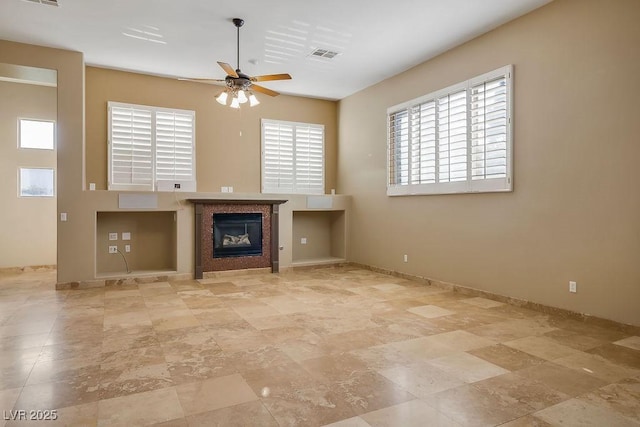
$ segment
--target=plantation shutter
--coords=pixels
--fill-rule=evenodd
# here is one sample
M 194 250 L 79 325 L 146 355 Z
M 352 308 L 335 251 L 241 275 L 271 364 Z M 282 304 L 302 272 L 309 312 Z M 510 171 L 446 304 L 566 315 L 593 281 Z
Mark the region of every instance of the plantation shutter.
M 472 164 L 471 171 L 473 180 L 505 177 L 507 173 L 507 127 L 508 123 L 507 106 L 506 77 L 500 78 L 473 86 L 471 90 L 471 102 Z
M 324 175 L 323 171 L 324 161 L 323 145 L 324 137 L 324 127 L 320 125 L 302 124 L 295 125 L 295 156 L 296 160 L 295 177 L 295 184 L 297 192 L 312 194 L 322 194 L 324 191 Z
M 152 190 L 154 185 L 154 173 L 152 135 L 152 113 L 148 110 L 125 106 L 118 106 L 109 104 L 109 111 L 109 190 L 128 189 Z
M 511 92 L 512 66 L 507 66 L 469 80 L 387 109 L 388 124 L 388 195 L 433 194 L 496 191 L 511 191 L 511 159 L 512 153 L 511 126 Z
M 320 194 L 324 193 L 324 127 L 320 125 L 269 120 L 262 119 L 262 193 L 287 193 Z
M 436 109 L 435 102 L 431 101 L 416 106 L 411 109 L 412 144 L 411 155 L 411 184 L 432 183 L 436 180 L 437 161 L 436 154 Z
M 156 116 L 156 180 L 185 181 L 195 180 L 194 171 L 194 112 L 157 111 Z
M 389 181 L 394 184 L 399 185 L 404 185 L 408 184 L 409 170 L 409 115 L 407 110 L 403 110 L 389 115 L 389 137 L 390 141 L 389 156 Z

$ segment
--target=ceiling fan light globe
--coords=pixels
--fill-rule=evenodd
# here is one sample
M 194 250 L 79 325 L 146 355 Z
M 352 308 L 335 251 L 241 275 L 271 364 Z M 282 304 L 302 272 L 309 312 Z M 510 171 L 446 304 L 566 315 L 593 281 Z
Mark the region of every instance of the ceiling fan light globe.
M 236 97 L 234 97 L 230 105 L 231 108 L 236 108 L 234 109 L 240 108 L 240 104 L 238 98 Z
M 257 105 L 261 103 L 259 101 L 254 94 L 250 94 L 249 99 L 250 106 L 252 107 Z
M 247 102 L 248 100 L 248 99 L 244 91 L 245 90 L 239 90 L 238 93 L 238 102 L 242 104 Z
M 222 105 L 226 105 L 228 96 L 227 92 L 222 92 L 216 97 L 216 101 Z

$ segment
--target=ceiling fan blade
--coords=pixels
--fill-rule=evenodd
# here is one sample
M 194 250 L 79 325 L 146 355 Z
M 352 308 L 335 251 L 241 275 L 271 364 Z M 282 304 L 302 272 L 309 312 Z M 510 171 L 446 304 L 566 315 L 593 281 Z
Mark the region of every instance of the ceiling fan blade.
M 252 84 L 250 88 L 252 90 L 254 90 L 270 96 L 277 96 L 280 94 L 277 92 L 258 85 Z
M 283 80 L 287 80 L 292 78 L 290 75 L 285 73 L 286 74 L 274 74 L 251 77 L 250 80 L 256 82 L 264 81 Z
M 178 80 L 183 81 L 187 81 L 203 83 L 216 85 L 220 85 L 221 83 L 225 83 L 225 79 L 213 79 L 193 78 L 178 78 Z
M 226 63 L 218 61 L 219 62 L 217 62 L 220 66 L 228 75 L 232 77 L 237 78 L 239 77 L 235 70 L 234 70 L 232 66 Z

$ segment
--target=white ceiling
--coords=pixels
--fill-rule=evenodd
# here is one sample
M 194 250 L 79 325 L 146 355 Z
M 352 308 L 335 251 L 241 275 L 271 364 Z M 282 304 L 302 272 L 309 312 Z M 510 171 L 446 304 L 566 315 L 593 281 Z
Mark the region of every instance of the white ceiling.
M 551 0 L 247 0 L 241 1 L 181 0 L 58 0 L 59 7 L 38 4 L 23 0 L 0 0 L 0 39 L 54 47 L 84 52 L 86 64 L 164 76 L 196 78 L 224 78 L 225 74 L 215 61 L 227 62 L 236 68 L 236 30 L 230 19 L 238 16 L 246 21 L 240 32 L 240 67 L 245 74 L 253 75 L 288 72 L 294 80 L 263 83 L 267 87 L 288 94 L 330 99 L 340 99 L 405 70 L 545 4 Z M 323 48 L 341 53 L 332 60 L 308 56 L 314 48 Z M 126 36 L 122 33 L 154 39 L 161 43 Z

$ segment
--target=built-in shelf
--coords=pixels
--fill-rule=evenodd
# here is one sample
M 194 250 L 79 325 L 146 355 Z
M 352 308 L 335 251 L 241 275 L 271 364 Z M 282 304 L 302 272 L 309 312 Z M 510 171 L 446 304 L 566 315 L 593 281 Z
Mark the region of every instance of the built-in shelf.
M 292 258 L 292 267 L 333 264 L 346 262 L 346 244 L 345 240 L 346 234 L 346 215 L 344 210 L 328 210 L 309 209 L 305 210 L 294 210 L 292 225 L 293 229 Z
M 137 278 L 142 278 L 150 276 L 153 277 L 158 276 L 173 275 L 177 274 L 177 270 L 133 270 L 128 273 L 124 272 L 110 273 L 100 273 L 96 275 L 96 279 L 125 279 L 130 277 Z
M 328 257 L 324 258 L 304 259 L 297 260 L 292 262 L 292 267 L 316 266 L 323 265 L 328 265 L 341 264 L 346 262 L 346 258 L 332 257 Z
M 96 278 L 117 278 L 151 275 L 159 275 L 175 273 L 177 269 L 177 233 L 175 217 L 175 211 L 106 211 L 96 213 Z M 116 246 L 119 252 L 113 253 L 109 252 L 109 246 Z M 123 233 L 129 233 L 128 240 L 123 239 Z M 115 240 L 110 240 L 110 236 L 116 236 Z

